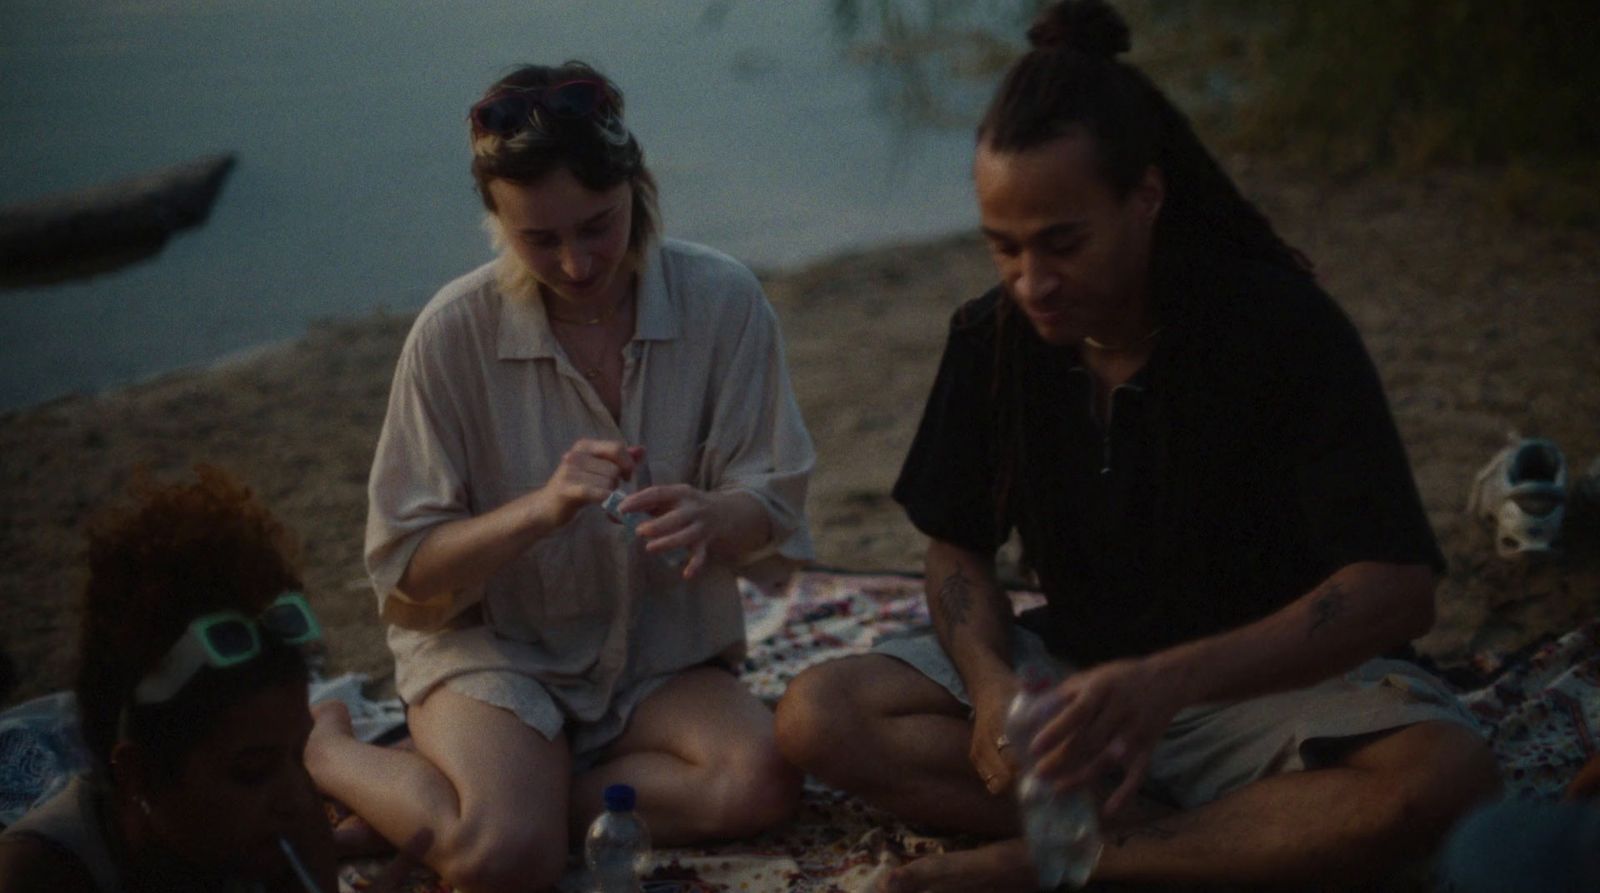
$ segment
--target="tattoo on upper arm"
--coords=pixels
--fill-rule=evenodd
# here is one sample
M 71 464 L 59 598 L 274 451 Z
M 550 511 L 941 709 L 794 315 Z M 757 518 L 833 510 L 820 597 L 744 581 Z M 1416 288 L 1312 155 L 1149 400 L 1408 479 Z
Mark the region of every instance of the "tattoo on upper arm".
M 943 581 L 938 591 L 938 602 L 947 627 L 964 624 L 973 603 L 970 580 L 958 569 Z
M 1311 606 L 1312 617 L 1306 638 L 1314 638 L 1330 623 L 1343 613 L 1348 596 L 1340 583 L 1333 582 L 1326 585 L 1314 599 Z

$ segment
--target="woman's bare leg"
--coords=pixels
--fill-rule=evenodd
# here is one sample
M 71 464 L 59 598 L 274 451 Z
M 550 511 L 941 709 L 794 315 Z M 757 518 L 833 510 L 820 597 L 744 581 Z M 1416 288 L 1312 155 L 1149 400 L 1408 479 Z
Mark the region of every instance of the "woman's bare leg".
M 418 750 L 411 752 L 363 744 L 351 734 L 348 715 L 341 706 L 319 705 L 306 754 L 307 767 L 320 790 L 346 804 L 391 842 L 405 842 L 422 826 L 433 830 L 433 843 L 423 860 L 454 886 L 471 893 L 536 890 L 555 885 L 564 870 L 568 841 L 566 822 L 570 759 L 564 734 L 550 742 L 509 712 L 442 688 L 409 710 L 408 721 Z
M 703 667 L 688 670 L 652 693 L 637 707 L 623 736 L 606 749 L 598 766 L 573 780 L 569 830 L 578 835 L 601 809 L 601 793 L 608 784 L 625 783 L 637 789 L 640 809 L 656 844 L 667 845 L 751 836 L 788 819 L 798 803 L 802 776 L 780 758 L 774 739 L 772 713 L 734 676 L 722 669 Z

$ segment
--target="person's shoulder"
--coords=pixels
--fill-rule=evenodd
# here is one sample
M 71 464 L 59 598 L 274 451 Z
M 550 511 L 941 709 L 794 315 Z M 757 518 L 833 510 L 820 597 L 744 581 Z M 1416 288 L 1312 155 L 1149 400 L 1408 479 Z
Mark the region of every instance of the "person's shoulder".
M 483 317 L 485 313 L 497 311 L 501 297 L 498 284 L 497 261 L 491 261 L 443 285 L 419 312 L 413 325 L 413 334 L 421 330 L 460 325 L 469 325 Z
M 761 293 L 758 277 L 747 265 L 720 250 L 696 243 L 665 237 L 654 249 L 658 254 L 663 271 L 669 282 L 692 287 L 695 291 L 714 294 L 729 291 L 749 296 Z
M 1195 264 L 1185 270 L 1184 296 L 1175 308 L 1178 319 L 1205 333 L 1219 348 L 1232 343 L 1253 352 L 1276 344 L 1298 350 L 1309 340 L 1340 339 L 1354 330 L 1343 310 L 1322 287 L 1312 272 L 1261 261 L 1231 261 L 1224 263 Z
M 951 314 L 949 320 L 949 335 L 951 339 L 991 342 L 999 329 L 1005 298 L 1003 287 L 997 285 L 985 293 L 962 303 Z
M 98 889 L 92 875 L 82 861 L 66 849 L 40 836 L 26 833 L 0 834 L 0 893 L 48 890 L 69 893 L 95 893 Z
M 1259 314 L 1283 321 L 1315 324 L 1324 322 L 1333 317 L 1343 317 L 1342 310 L 1321 285 L 1312 271 L 1290 268 L 1282 264 L 1259 261 L 1248 261 L 1233 265 L 1232 270 L 1238 286 L 1249 298 L 1247 305 Z

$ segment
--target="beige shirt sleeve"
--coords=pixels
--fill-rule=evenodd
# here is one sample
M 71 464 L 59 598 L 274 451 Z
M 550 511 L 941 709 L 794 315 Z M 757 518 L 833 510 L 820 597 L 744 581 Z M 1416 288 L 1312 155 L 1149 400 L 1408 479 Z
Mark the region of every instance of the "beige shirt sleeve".
M 776 316 L 752 275 L 744 286 L 755 291 L 733 349 L 728 378 L 716 397 L 712 428 L 707 441 L 706 470 L 715 490 L 748 492 L 767 508 L 774 534 L 768 546 L 744 557 L 745 564 L 776 556 L 798 563 L 815 557 L 804 511 L 808 482 L 815 463 L 815 453 L 790 382 Z
M 380 616 L 387 622 L 413 629 L 434 629 L 482 597 L 481 593 L 461 592 L 425 603 L 410 598 L 399 587 L 400 580 L 422 540 L 437 524 L 470 517 L 466 488 L 466 458 L 463 445 L 463 429 L 454 411 L 462 404 L 447 392 L 456 377 L 447 373 L 448 331 L 435 316 L 412 329 L 398 360 L 384 426 L 379 438 L 369 483 L 369 506 L 365 542 L 365 561 L 377 595 Z

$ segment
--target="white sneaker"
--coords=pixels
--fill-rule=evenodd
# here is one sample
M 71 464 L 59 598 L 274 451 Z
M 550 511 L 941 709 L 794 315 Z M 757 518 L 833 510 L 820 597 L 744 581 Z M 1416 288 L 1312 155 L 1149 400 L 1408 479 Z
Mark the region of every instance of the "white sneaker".
M 1566 509 L 1568 473 L 1564 456 L 1553 442 L 1538 437 L 1516 440 L 1477 472 L 1468 510 L 1487 519 L 1496 527 L 1495 544 L 1497 553 L 1505 559 L 1528 553 L 1549 553 L 1555 551 Z

